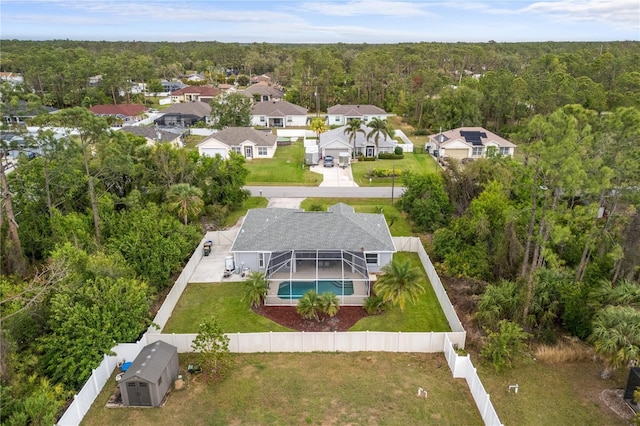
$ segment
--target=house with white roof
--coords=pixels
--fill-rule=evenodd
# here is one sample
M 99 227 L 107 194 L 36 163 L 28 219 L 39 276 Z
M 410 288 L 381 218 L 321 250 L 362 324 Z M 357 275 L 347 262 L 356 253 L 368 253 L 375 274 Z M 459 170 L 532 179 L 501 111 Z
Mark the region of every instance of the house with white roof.
M 273 158 L 277 147 L 277 136 L 270 131 L 257 130 L 250 127 L 228 127 L 210 136 L 197 145 L 200 155 L 214 157 L 219 154 L 222 158 L 228 158 L 231 151 L 244 156 L 248 160 L 255 158 Z
M 384 120 L 393 114 L 389 114 L 383 109 L 373 105 L 339 105 L 339 104 L 328 108 L 327 113 L 327 124 L 331 126 L 341 126 L 346 124 L 353 119 L 360 119 L 366 124 L 375 117 Z
M 497 155 L 513 157 L 517 145 L 481 127 L 463 127 L 436 134 L 429 137 L 429 143 L 435 155 L 441 158 L 450 158 L 459 160 L 483 158 Z
M 251 118 L 251 126 L 274 127 L 280 128 L 291 127 L 305 127 L 307 122 L 307 109 L 285 101 L 272 101 L 268 102 L 258 102 L 252 107 Z

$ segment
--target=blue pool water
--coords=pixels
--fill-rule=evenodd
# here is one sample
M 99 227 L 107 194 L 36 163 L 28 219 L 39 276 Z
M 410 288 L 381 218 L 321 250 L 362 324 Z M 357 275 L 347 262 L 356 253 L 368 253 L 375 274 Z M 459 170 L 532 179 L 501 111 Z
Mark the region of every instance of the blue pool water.
M 307 281 L 287 281 L 280 283 L 278 291 L 278 297 L 285 299 L 300 299 L 308 290 L 316 290 L 316 281 Z M 338 296 L 345 295 L 353 295 L 354 291 L 352 281 L 344 281 L 344 291 L 342 288 L 342 281 L 337 281 L 321 280 L 317 282 L 318 286 L 317 290 L 318 294 L 332 292 Z

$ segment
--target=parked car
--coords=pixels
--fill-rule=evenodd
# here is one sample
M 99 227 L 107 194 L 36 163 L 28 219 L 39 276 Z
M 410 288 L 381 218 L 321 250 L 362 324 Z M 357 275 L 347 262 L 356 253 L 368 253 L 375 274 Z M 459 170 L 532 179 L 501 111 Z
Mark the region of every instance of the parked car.
M 334 157 L 332 156 L 325 156 L 323 160 L 323 166 L 326 167 L 334 167 Z

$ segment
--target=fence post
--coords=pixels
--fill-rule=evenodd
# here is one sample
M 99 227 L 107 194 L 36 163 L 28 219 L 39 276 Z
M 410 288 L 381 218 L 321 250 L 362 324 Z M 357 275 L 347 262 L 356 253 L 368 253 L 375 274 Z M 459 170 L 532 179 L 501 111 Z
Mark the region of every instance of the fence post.
M 104 365 L 105 367 L 107 377 L 109 377 L 109 376 L 111 373 L 109 365 L 108 358 L 107 354 L 103 354 Z
M 484 408 L 482 412 L 482 416 L 483 422 L 486 418 L 488 409 L 490 404 L 491 404 L 490 400 L 490 396 L 487 392 L 486 397 L 485 404 Z
M 370 331 L 366 330 L 365 339 L 365 351 L 368 351 L 368 344 L 369 336 L 369 332 Z
M 397 343 L 396 352 L 400 352 L 400 345 L 401 335 L 401 331 L 398 331 L 398 338 Z
M 272 331 L 269 331 L 269 352 L 271 353 L 273 352 L 272 345 Z
M 100 392 L 100 385 L 99 387 L 96 371 L 96 369 L 94 369 L 93 368 L 91 377 L 93 378 L 93 383 L 95 387 L 95 390 L 97 396 Z
M 77 398 L 78 398 L 78 394 L 74 394 L 74 398 L 73 405 L 75 405 L 78 416 L 79 419 L 83 419 L 84 415 L 81 410 L 80 405 Z

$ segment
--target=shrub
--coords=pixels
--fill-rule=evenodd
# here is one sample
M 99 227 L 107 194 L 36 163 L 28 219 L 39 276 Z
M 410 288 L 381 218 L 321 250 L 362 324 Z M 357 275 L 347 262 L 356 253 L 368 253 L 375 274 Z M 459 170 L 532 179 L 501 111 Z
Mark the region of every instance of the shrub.
M 369 176 L 385 178 L 383 177 L 397 177 L 401 176 L 403 170 L 399 169 L 374 169 L 369 172 Z
M 428 133 L 429 132 L 425 129 L 415 129 L 414 134 L 416 136 L 426 136 Z
M 384 302 L 383 298 L 377 295 L 372 295 L 364 300 L 363 309 L 370 315 L 376 315 L 382 313 L 386 308 L 388 304 Z
M 512 367 L 514 360 L 518 357 L 524 354 L 526 347 L 525 341 L 529 336 L 518 324 L 505 320 L 501 320 L 498 325 L 498 331 L 489 331 L 488 335 L 488 339 L 481 353 L 484 358 L 491 362 L 496 371 L 500 371 L 506 368 Z
M 402 148 L 400 146 L 396 146 L 394 149 L 394 154 L 398 156 L 402 155 L 403 157 L 404 152 Z
M 391 159 L 393 160 L 398 159 L 402 159 L 404 158 L 404 154 L 402 153 L 399 154 L 395 153 L 381 153 L 377 155 L 379 159 Z M 400 150 L 401 152 L 402 150 L 402 149 L 398 147 Z
M 376 158 L 374 157 L 366 157 L 362 155 L 360 155 L 357 157 L 358 161 L 376 161 Z

